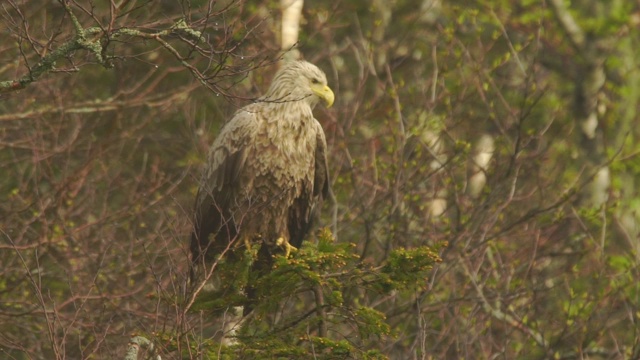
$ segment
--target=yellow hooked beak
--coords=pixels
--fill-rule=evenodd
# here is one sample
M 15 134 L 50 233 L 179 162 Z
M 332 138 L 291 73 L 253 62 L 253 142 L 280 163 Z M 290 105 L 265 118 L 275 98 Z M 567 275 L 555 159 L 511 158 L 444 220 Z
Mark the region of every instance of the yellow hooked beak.
M 334 102 L 335 98 L 333 91 L 326 85 L 316 84 L 312 84 L 311 88 L 314 93 L 320 98 L 325 101 L 327 108 L 330 108 Z

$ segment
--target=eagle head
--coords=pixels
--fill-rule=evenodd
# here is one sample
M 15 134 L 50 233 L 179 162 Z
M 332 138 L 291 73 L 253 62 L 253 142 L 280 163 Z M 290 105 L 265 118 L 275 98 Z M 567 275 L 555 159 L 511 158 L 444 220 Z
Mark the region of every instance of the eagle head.
M 331 107 L 335 98 L 334 94 L 327 84 L 327 79 L 325 73 L 316 66 L 308 62 L 299 60 L 285 63 L 276 74 L 268 91 L 265 97 L 271 100 L 293 101 L 302 100 L 307 102 L 312 109 L 321 99 L 325 103 L 327 107 Z

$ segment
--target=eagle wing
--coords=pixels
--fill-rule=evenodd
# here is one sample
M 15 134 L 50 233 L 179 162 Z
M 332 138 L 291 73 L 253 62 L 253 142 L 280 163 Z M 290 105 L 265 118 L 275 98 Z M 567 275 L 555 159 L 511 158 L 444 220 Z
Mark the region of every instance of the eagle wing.
M 313 183 L 304 185 L 300 196 L 294 200 L 289 210 L 289 219 L 288 224 L 290 239 L 289 241 L 292 246 L 299 248 L 311 227 L 316 208 L 327 195 L 329 190 L 328 173 L 328 166 L 326 148 L 327 148 L 325 134 L 319 122 L 314 119 L 314 128 L 316 139 L 314 174 Z
M 234 199 L 239 190 L 240 183 L 239 178 L 250 152 L 249 144 L 253 143 L 258 129 L 258 121 L 255 114 L 242 109 L 223 127 L 210 149 L 207 163 L 196 199 L 194 223 L 194 229 L 191 240 L 192 259 L 194 263 L 202 260 L 204 254 L 208 254 L 209 258 L 225 249 L 230 241 L 234 240 L 237 234 L 236 224 L 233 223 L 231 211 Z M 216 234 L 216 241 L 211 242 L 210 234 Z

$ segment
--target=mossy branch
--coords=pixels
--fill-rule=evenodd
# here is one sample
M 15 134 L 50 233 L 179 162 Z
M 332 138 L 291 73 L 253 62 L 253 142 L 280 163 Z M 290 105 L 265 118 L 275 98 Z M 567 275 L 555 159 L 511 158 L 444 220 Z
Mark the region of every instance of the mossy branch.
M 152 355 L 154 352 L 154 345 L 151 341 L 144 337 L 140 336 L 133 336 L 129 342 L 125 356 L 125 360 L 138 360 L 138 353 L 141 348 L 147 348 Z M 147 357 L 149 359 L 154 358 L 157 360 L 161 360 L 160 354 L 154 357 L 151 355 Z
M 194 72 L 193 67 L 182 59 L 175 48 L 160 38 L 171 34 L 178 34 L 196 41 L 202 37 L 201 32 L 190 28 L 184 19 L 179 20 L 167 29 L 151 33 L 124 27 L 110 32 L 98 27 L 83 29 L 79 21 L 70 8 L 68 4 L 64 4 L 74 26 L 75 34 L 73 38 L 47 54 L 34 66 L 30 68 L 28 73 L 17 79 L 0 81 L 0 93 L 6 93 L 23 89 L 28 85 L 39 80 L 44 75 L 54 70 L 58 60 L 71 56 L 77 50 L 86 50 L 93 54 L 97 62 L 107 68 L 113 67 L 111 61 L 114 57 L 104 55 L 110 39 L 126 36 L 155 40 L 180 60 L 182 64 Z

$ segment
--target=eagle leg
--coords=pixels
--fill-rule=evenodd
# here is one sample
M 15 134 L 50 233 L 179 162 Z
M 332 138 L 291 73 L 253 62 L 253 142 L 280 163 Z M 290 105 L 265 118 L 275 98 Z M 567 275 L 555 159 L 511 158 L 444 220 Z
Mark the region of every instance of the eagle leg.
M 236 248 L 240 248 L 243 243 L 246 249 L 246 250 L 250 252 L 252 248 L 251 241 L 251 237 L 249 236 L 243 236 L 241 240 L 237 243 Z
M 291 252 L 295 252 L 299 249 L 289 244 L 289 242 L 282 237 L 279 237 L 276 241 L 276 245 L 281 247 L 284 248 L 285 252 L 285 257 L 289 257 L 289 256 Z

